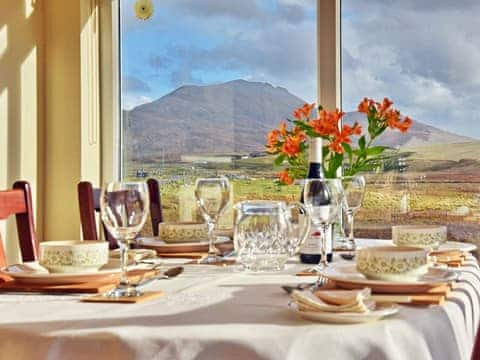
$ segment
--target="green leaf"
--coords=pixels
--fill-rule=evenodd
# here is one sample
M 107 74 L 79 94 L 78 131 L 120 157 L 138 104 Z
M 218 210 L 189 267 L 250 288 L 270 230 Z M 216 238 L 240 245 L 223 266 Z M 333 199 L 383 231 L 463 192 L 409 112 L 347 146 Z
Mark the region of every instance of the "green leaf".
M 346 153 L 347 152 L 349 154 L 353 153 L 352 152 L 352 149 L 350 145 L 347 143 L 343 143 L 342 145 Z
M 365 135 L 364 135 L 360 137 L 358 141 L 359 146 L 360 150 L 364 150 L 366 145 L 366 142 Z
M 384 146 L 375 146 L 366 149 L 366 155 L 369 156 L 374 156 L 379 155 L 385 151 L 388 147 Z
M 336 177 L 336 174 L 338 169 L 341 165 L 343 161 L 343 154 L 336 153 L 332 156 L 331 156 L 328 162 L 328 167 L 326 175 L 327 178 L 332 178 Z
M 274 163 L 277 166 L 281 166 L 284 161 L 286 156 L 284 155 L 286 154 L 283 154 L 279 155 L 279 156 L 275 158 Z

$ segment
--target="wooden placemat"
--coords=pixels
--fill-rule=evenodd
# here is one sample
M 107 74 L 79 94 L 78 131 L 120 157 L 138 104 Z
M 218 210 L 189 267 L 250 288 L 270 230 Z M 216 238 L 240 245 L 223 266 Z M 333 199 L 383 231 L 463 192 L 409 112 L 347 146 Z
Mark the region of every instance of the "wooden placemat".
M 2 283 L 0 283 L 0 292 L 22 292 L 45 293 L 79 293 L 94 294 L 106 292 L 114 288 L 119 280 L 119 276 L 115 276 L 108 282 L 103 281 L 101 282 L 97 281 L 75 284 L 52 285 L 44 284 L 31 284 L 24 282 L 19 282 L 14 280 L 10 280 Z M 153 276 L 157 275 L 161 272 L 157 270 L 149 270 L 138 269 L 129 271 L 128 275 L 130 281 L 136 283 Z
M 92 302 L 113 303 L 123 303 L 127 304 L 138 303 L 148 301 L 163 296 L 163 291 L 157 291 L 153 292 L 151 291 L 149 292 L 144 292 L 143 295 L 135 297 L 109 297 L 102 295 L 97 295 L 86 297 L 80 300 L 83 302 Z

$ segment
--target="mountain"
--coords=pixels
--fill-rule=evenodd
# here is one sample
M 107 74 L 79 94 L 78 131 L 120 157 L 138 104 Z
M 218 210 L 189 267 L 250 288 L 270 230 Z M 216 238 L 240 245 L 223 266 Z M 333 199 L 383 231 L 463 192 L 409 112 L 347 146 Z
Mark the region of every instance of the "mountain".
M 267 132 L 278 126 L 279 121 L 290 115 L 293 109 L 303 104 L 303 100 L 288 92 L 285 88 L 275 87 L 267 83 L 253 82 L 242 80 L 236 80 L 220 84 L 204 86 L 183 86 L 153 102 L 138 106 L 132 110 L 124 113 L 127 120 L 125 126 L 127 152 L 131 154 L 159 155 L 163 149 L 170 154 L 207 153 L 217 153 L 221 154 L 242 153 L 262 150 Z
M 163 155 L 173 160 L 179 158 L 181 154 L 222 154 L 245 153 L 263 150 L 267 132 L 277 127 L 281 120 L 291 116 L 292 110 L 306 102 L 282 87 L 275 87 L 267 83 L 234 80 L 229 82 L 214 85 L 200 86 L 183 86 L 152 102 L 141 105 L 129 111 L 124 111 L 125 149 L 129 159 L 148 161 Z M 402 135 L 397 131 L 387 131 L 382 138 L 383 144 L 391 146 L 418 146 L 435 143 L 449 143 L 471 141 L 471 139 L 441 130 L 416 121 L 407 135 Z M 346 117 L 347 123 L 358 119 L 364 127 L 367 119 L 359 113 L 349 113 Z

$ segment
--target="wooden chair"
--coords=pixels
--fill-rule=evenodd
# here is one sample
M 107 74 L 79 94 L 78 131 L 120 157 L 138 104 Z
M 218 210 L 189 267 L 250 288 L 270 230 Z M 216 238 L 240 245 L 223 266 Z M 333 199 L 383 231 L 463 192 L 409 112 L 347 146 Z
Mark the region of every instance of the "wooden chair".
M 38 253 L 38 246 L 35 229 L 31 195 L 31 188 L 29 183 L 24 181 L 18 181 L 14 183 L 12 190 L 0 191 L 0 220 L 4 220 L 11 215 L 16 215 L 17 230 L 21 253 L 23 261 L 33 261 L 37 259 Z M 7 261 L 6 256 L 0 236 L 0 267 L 7 266 Z
M 479 360 L 480 358 L 480 324 L 477 331 L 477 332 L 473 350 L 471 359 L 474 360 Z
M 77 188 L 83 237 L 84 240 L 97 240 L 99 239 L 96 226 L 95 213 L 100 211 L 100 196 L 101 190 L 98 188 L 94 188 L 90 182 L 84 181 L 79 183 Z M 163 218 L 161 206 L 161 199 L 158 181 L 154 179 L 148 179 L 147 182 L 150 201 L 150 213 L 152 228 L 152 232 L 154 236 L 158 236 L 158 224 L 162 222 Z M 108 231 L 102 221 L 102 225 L 105 237 L 109 242 L 111 250 L 118 247 L 115 239 Z

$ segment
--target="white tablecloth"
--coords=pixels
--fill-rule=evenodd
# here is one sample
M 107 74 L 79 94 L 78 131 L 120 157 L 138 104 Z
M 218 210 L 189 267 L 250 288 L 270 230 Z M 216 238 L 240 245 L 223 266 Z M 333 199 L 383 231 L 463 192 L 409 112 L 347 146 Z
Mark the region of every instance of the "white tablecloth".
M 313 323 L 301 319 L 287 309 L 288 297 L 281 291 L 280 284 L 309 281 L 313 278 L 297 277 L 293 275 L 302 265 L 290 264 L 284 273 L 253 275 L 235 271 L 235 267 L 222 268 L 196 265 L 187 266 L 186 272 L 176 279 L 155 282 L 148 290 L 161 289 L 166 292 L 162 298 L 139 304 L 116 304 L 80 303 L 77 296 L 0 294 L 0 359 L 176 359 L 422 359 L 469 359 L 480 314 L 480 273 L 476 261 L 472 259 L 462 270 L 462 277 L 444 306 L 418 307 L 401 306 L 399 315 L 375 323 L 352 325 L 337 325 Z

